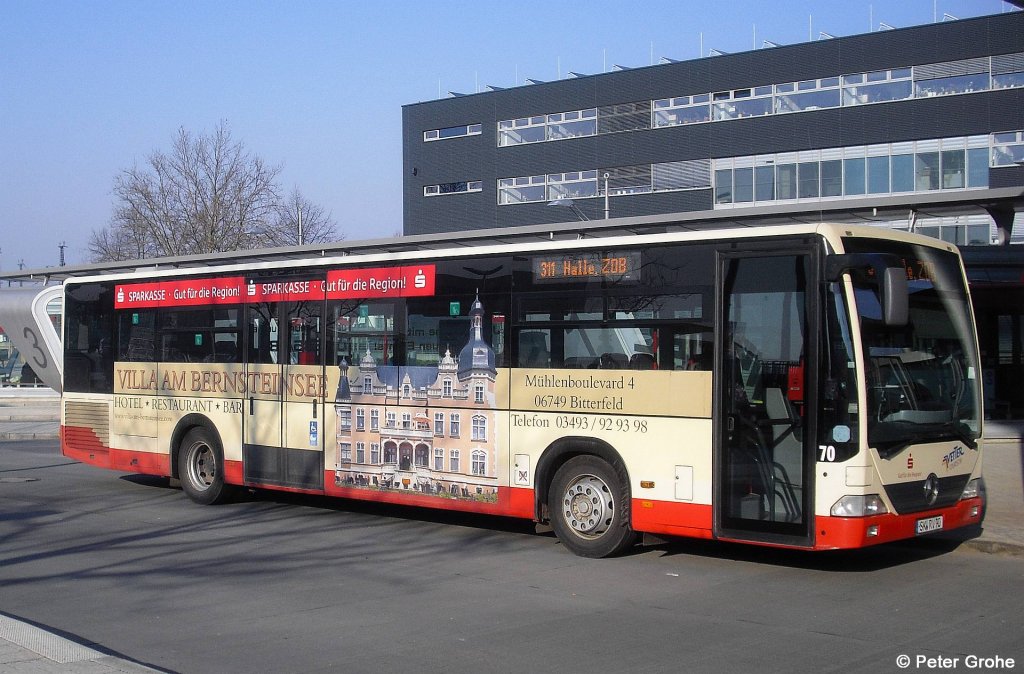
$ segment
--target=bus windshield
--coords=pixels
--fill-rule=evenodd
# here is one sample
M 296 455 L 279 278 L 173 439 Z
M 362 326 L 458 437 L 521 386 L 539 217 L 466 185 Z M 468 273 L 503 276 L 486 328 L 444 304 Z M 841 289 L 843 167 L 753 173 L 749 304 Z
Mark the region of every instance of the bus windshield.
M 868 274 L 854 274 L 855 296 L 860 320 L 865 367 L 868 442 L 886 459 L 912 444 L 954 440 L 974 448 L 980 433 L 980 375 L 971 364 L 977 362 L 976 343 L 968 296 L 956 253 L 926 246 L 893 242 L 874 242 L 873 251 L 895 254 L 901 258 L 907 273 L 909 296 L 909 319 L 905 325 L 884 325 L 879 297 L 879 287 Z M 846 241 L 847 251 L 860 252 L 859 240 Z

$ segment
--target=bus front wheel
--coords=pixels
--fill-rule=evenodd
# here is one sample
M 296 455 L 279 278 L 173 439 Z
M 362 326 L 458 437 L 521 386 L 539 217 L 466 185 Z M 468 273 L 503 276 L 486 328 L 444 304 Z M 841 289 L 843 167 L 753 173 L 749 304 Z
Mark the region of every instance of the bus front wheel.
M 190 499 L 199 504 L 210 505 L 224 502 L 229 498 L 231 491 L 229 486 L 224 483 L 222 454 L 217 442 L 205 428 L 197 427 L 188 432 L 179 447 L 178 460 L 179 479 L 183 490 Z
M 600 458 L 590 455 L 581 455 L 571 459 L 558 469 L 553 479 L 549 493 L 549 510 L 552 528 L 561 542 L 570 550 L 579 556 L 596 558 L 617 555 L 634 544 L 637 536 L 629 526 L 628 505 L 629 497 L 625 482 L 609 464 Z

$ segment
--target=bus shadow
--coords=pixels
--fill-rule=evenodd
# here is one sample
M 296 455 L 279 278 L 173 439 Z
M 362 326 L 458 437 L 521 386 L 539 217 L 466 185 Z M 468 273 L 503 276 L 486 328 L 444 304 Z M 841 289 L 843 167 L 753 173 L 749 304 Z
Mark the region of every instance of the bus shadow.
M 451 525 L 488 530 L 518 533 L 534 533 L 535 524 L 528 520 L 475 513 L 386 503 L 254 488 L 243 488 L 231 499 L 231 503 L 255 503 L 287 505 L 394 519 Z M 180 487 L 166 477 L 137 474 L 121 475 L 120 479 L 140 486 L 180 491 Z M 188 499 L 182 492 L 182 499 Z
M 949 554 L 981 535 L 982 528 L 974 527 L 917 539 L 884 544 L 856 550 L 812 551 L 777 548 L 721 541 L 678 538 L 651 538 L 620 555 L 626 558 L 653 553 L 663 557 L 692 556 L 840 573 L 860 573 L 899 566 Z M 388 519 L 444 525 L 546 538 L 557 544 L 557 539 L 548 527 L 523 519 L 482 514 L 260 489 L 242 489 L 231 502 L 304 507 Z M 145 487 L 180 491 L 179 487 L 166 477 L 133 474 L 120 476 L 122 480 Z
M 905 565 L 950 554 L 962 547 L 967 541 L 980 536 L 980 527 L 975 531 L 952 532 L 939 536 L 887 543 L 855 550 L 836 550 L 814 551 L 776 548 L 720 541 L 673 539 L 648 546 L 648 550 L 659 550 L 663 556 L 689 555 L 802 569 L 841 573 L 855 573 L 868 572 Z

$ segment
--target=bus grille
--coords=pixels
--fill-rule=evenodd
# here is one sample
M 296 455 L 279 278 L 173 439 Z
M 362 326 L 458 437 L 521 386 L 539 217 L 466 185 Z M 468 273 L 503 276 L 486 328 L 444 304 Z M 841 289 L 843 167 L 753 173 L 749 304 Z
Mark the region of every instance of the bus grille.
M 969 479 L 970 475 L 957 475 L 943 478 L 939 478 L 938 498 L 931 505 L 927 501 L 925 489 L 925 480 L 886 485 L 885 490 L 897 513 L 902 514 L 947 507 L 957 502 L 960 498 Z
M 109 448 L 110 442 L 109 423 L 109 411 L 107 402 L 102 403 L 75 401 L 66 401 L 64 413 L 65 441 L 72 449 L 95 450 L 97 441 L 103 449 Z

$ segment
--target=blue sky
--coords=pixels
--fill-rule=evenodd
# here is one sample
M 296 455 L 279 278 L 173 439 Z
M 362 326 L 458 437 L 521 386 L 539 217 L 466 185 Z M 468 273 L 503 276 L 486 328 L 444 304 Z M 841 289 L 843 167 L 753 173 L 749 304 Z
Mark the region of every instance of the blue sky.
M 68 264 L 87 262 L 87 237 L 110 221 L 113 179 L 122 170 L 141 163 L 155 150 L 168 150 L 179 126 L 196 133 L 211 131 L 220 120 L 227 120 L 235 139 L 269 163 L 283 165 L 280 182 L 328 209 L 348 239 L 376 238 L 402 231 L 401 106 L 446 95 L 449 90 L 472 94 L 490 84 L 509 88 L 529 78 L 551 81 L 572 71 L 594 74 L 618 64 L 638 68 L 661 58 L 691 59 L 714 48 L 729 52 L 749 50 L 766 39 L 786 45 L 818 38 L 820 30 L 838 36 L 867 32 L 882 22 L 898 27 L 929 23 L 947 14 L 963 18 L 1015 10 L 1000 0 L 803 1 L 735 0 L 725 3 L 685 0 L 650 4 L 597 0 L 585 3 L 454 2 L 188 1 L 80 1 L 2 0 L 0 14 L 0 271 L 14 269 L 22 259 L 27 269 L 56 265 L 59 243 L 65 240 Z

